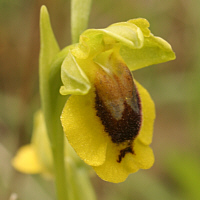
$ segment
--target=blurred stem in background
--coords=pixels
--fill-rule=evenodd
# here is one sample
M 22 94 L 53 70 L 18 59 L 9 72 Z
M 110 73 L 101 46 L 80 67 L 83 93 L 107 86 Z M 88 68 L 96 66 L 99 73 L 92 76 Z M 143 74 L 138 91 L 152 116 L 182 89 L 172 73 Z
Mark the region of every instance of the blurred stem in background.
M 71 0 L 71 31 L 72 43 L 76 43 L 79 41 L 79 37 L 82 32 L 87 28 L 88 24 L 89 17 L 92 1 L 93 0 L 86 0 L 82 1 L 78 0 Z

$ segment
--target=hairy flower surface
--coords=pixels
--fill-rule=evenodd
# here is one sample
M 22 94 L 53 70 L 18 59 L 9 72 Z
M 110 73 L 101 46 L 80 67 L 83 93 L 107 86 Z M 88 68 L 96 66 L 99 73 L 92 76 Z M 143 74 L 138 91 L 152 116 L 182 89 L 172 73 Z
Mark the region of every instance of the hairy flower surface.
M 60 90 L 62 95 L 71 95 L 66 103 L 61 117 L 61 121 L 65 132 L 69 142 L 79 156 L 89 165 L 91 165 L 98 175 L 104 180 L 112 182 L 121 182 L 125 180 L 129 174 L 137 171 L 140 169 L 148 169 L 154 164 L 154 156 L 152 150 L 149 146 L 152 140 L 153 126 L 155 115 L 155 110 L 153 101 L 147 91 L 135 80 L 130 72 L 150 65 L 165 62 L 174 59 L 175 57 L 170 45 L 164 40 L 151 34 L 148 21 L 142 18 L 114 24 L 104 29 L 90 29 L 85 31 L 80 37 L 79 43 L 69 47 L 67 55 L 62 64 L 61 69 L 61 77 L 63 84 Z

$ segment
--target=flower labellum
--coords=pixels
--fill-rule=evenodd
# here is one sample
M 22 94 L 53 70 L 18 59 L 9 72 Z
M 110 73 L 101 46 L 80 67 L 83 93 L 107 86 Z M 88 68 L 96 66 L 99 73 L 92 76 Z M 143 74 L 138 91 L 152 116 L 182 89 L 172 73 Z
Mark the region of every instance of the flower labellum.
M 67 101 L 62 113 L 61 120 L 65 133 L 69 142 L 79 156 L 83 160 L 95 170 L 98 176 L 104 180 L 117 183 L 125 180 L 130 173 L 134 173 L 140 169 L 148 169 L 154 164 L 154 156 L 152 150 L 149 146 L 152 140 L 153 127 L 155 116 L 155 110 L 153 101 L 148 93 L 133 77 L 131 71 L 154 64 L 165 62 L 174 59 L 175 57 L 170 45 L 162 39 L 154 36 L 150 33 L 148 20 L 142 19 L 135 19 L 127 22 L 116 23 L 104 29 L 90 29 L 85 31 L 80 37 L 79 43 L 71 46 L 61 66 L 61 77 L 63 84 L 60 89 L 61 95 L 71 95 Z
M 134 153 L 132 145 L 134 138 L 138 135 L 141 124 L 141 111 L 140 100 L 133 81 L 132 76 L 129 70 L 124 64 L 118 63 L 118 74 L 108 75 L 103 71 L 97 73 L 94 85 L 95 85 L 95 92 L 96 96 L 95 99 L 95 103 L 96 115 L 100 118 L 101 122 L 105 128 L 105 132 L 109 135 L 113 143 L 117 144 L 124 143 L 126 147 L 120 150 L 117 161 L 119 164 L 126 153 Z

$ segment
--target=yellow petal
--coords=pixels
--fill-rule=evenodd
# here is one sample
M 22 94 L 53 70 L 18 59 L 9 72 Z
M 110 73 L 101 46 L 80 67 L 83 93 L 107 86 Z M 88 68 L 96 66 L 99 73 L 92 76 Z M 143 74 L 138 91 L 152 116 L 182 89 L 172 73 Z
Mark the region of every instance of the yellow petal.
M 129 174 L 132 173 L 133 173 L 139 170 L 139 168 L 136 163 L 132 162 L 133 160 L 130 161 L 132 165 L 131 168 L 127 165 L 127 161 L 128 155 L 133 156 L 133 154 L 129 153 L 127 153 L 120 163 L 118 162 L 117 162 L 120 150 L 122 149 L 121 145 L 119 146 L 111 142 L 110 142 L 107 149 L 106 159 L 102 166 L 93 166 L 93 168 L 96 172 L 99 177 L 104 180 L 107 181 L 115 183 L 117 183 L 125 181 Z
M 134 170 L 132 163 L 136 164 L 140 169 L 148 169 L 153 166 L 154 160 L 154 155 L 152 149 L 150 147 L 143 144 L 137 139 L 134 142 L 133 148 L 134 154 L 126 154 L 125 159 L 124 157 L 124 162 L 126 162 L 127 166 Z
M 154 103 L 151 98 L 149 94 L 145 88 L 143 88 L 135 79 L 135 83 L 137 87 L 138 92 L 140 96 L 141 103 L 142 117 L 142 122 L 140 131 L 138 136 L 136 137 L 141 140 L 140 141 L 146 145 L 148 145 L 152 142 L 153 128 L 155 116 L 155 108 Z
M 117 162 L 120 150 L 123 149 L 122 145 L 117 145 L 110 142 L 107 149 L 106 160 L 103 165 L 99 166 L 94 166 L 93 168 L 96 172 L 99 177 L 104 180 L 110 182 L 117 183 L 125 181 L 129 174 L 136 172 L 140 169 L 147 169 L 151 167 L 153 165 L 154 161 L 154 157 L 152 149 L 148 146 L 144 145 L 141 143 L 136 139 L 136 141 L 134 141 L 133 148 L 134 154 L 130 153 L 127 153 L 121 162 Z
M 102 165 L 105 160 L 107 144 L 107 135 L 104 131 L 104 128 L 100 121 L 100 119 L 96 116 L 96 112 L 94 107 L 94 103 L 95 93 L 91 91 L 87 95 L 81 96 L 83 95 L 72 95 L 68 100 L 64 108 L 61 116 L 61 120 L 64 130 L 69 142 L 74 149 L 80 157 L 82 159 L 88 164 L 94 166 Z
M 12 161 L 12 166 L 13 164 L 14 168 L 23 173 L 32 174 L 41 173 L 43 168 L 42 169 L 41 163 L 40 163 L 35 150 L 32 145 L 26 145 L 22 147 L 18 150 L 18 151 L 16 155 Z

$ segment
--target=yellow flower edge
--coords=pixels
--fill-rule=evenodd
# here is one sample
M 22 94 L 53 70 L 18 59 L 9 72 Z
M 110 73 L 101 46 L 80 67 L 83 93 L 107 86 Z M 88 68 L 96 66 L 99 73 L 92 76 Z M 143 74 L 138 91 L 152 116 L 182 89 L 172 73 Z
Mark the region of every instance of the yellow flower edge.
M 21 147 L 18 151 L 15 157 L 13 158 L 12 163 L 13 167 L 17 170 L 23 173 L 30 174 L 34 174 L 41 173 L 43 170 L 43 168 L 40 162 L 36 151 L 32 144 L 28 145 L 26 145 Z
M 106 133 L 102 134 L 104 128 L 96 115 L 94 107 L 94 101 L 95 95 L 92 90 L 86 95 L 72 95 L 68 100 L 63 110 L 61 117 L 61 121 L 68 140 L 71 145 L 77 153 L 81 159 L 82 159 L 89 165 L 96 166 L 101 165 L 105 162 L 105 158 L 107 146 L 107 142 Z
M 119 183 L 125 181 L 129 174 L 137 172 L 140 169 L 148 169 L 153 166 L 154 160 L 154 155 L 152 150 L 150 147 L 143 144 L 137 139 L 134 142 L 134 154 L 126 154 L 126 156 L 122 159 L 121 163 L 116 162 L 116 161 L 118 154 L 118 149 L 115 144 L 114 146 L 113 144 L 108 145 L 106 160 L 103 165 L 94 167 L 93 168 L 96 172 L 99 177 L 104 180 L 107 181 L 115 183 Z
M 121 162 L 117 162 L 120 150 L 126 147 L 124 143 L 118 144 L 113 143 L 107 132 L 106 133 L 99 117 L 97 117 L 95 107 L 95 94 L 93 89 L 86 95 L 72 95 L 68 100 L 63 110 L 61 118 L 62 124 L 67 137 L 71 145 L 77 153 L 85 162 L 93 167 L 99 177 L 106 181 L 117 183 L 125 180 L 130 173 L 134 173 L 140 169 L 148 169 L 154 164 L 154 156 L 151 148 L 148 146 L 151 142 L 155 112 L 154 104 L 149 94 L 140 84 L 135 81 L 136 86 L 140 97 L 142 116 L 142 124 L 138 135 L 133 142 L 133 148 L 134 154 L 127 153 Z
M 139 92 L 141 101 L 142 113 L 142 122 L 141 126 L 140 133 L 138 136 L 138 140 L 139 138 L 141 142 L 146 145 L 150 145 L 152 141 L 153 133 L 153 126 L 155 118 L 155 106 L 153 100 L 152 100 L 150 95 L 146 89 L 140 84 L 135 80 L 135 83 Z

